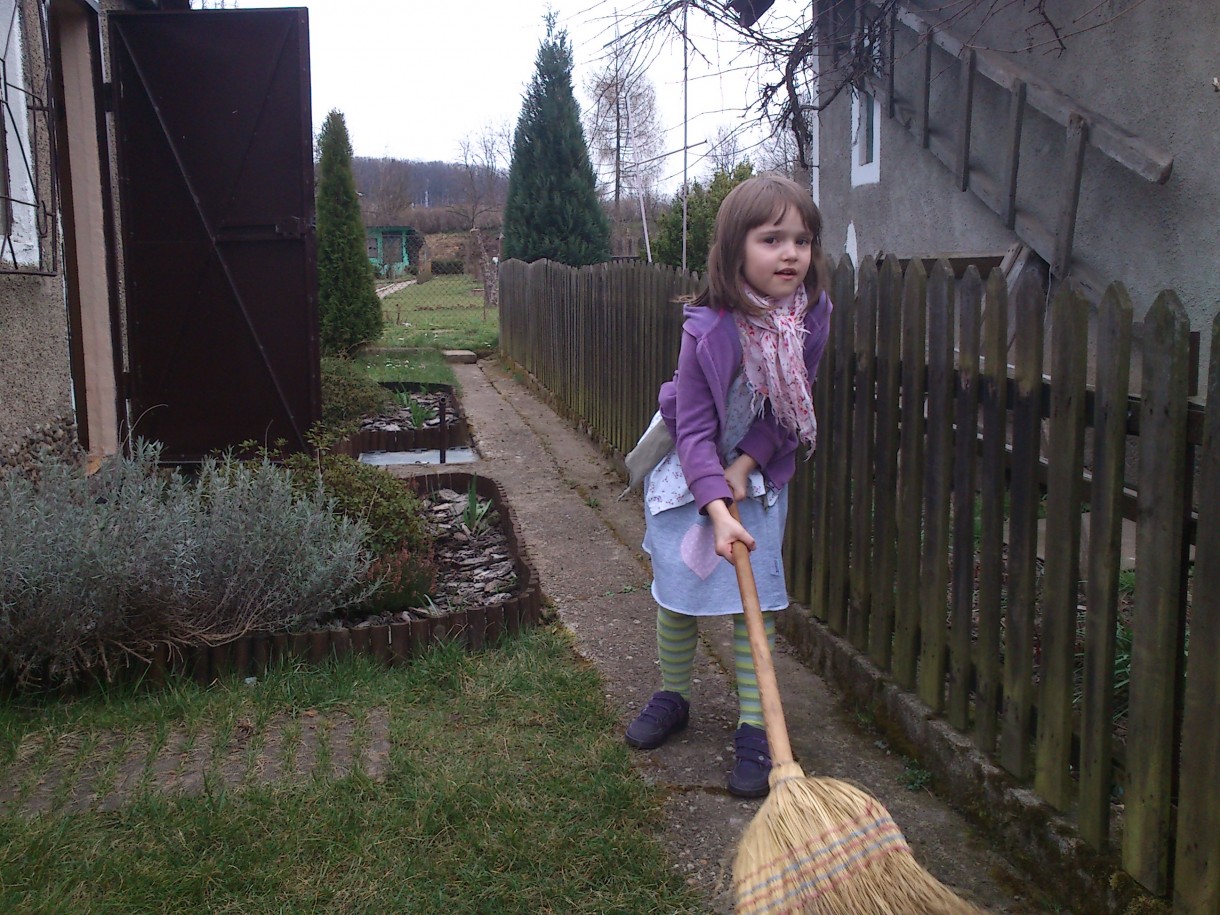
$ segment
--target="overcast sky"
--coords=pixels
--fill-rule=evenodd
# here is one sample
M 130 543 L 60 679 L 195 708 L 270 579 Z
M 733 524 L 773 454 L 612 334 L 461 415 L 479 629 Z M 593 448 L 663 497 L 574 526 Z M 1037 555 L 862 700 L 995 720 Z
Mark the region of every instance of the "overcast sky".
M 240 9 L 304 6 L 309 10 L 314 133 L 332 107 L 343 111 L 356 155 L 421 160 L 457 161 L 462 140 L 486 130 L 515 126 L 545 28 L 546 0 L 229 0 Z M 689 25 L 709 54 L 707 62 L 691 55 L 687 110 L 688 170 L 692 180 L 710 171 L 703 156 L 720 128 L 743 125 L 744 110 L 756 96 L 757 82 L 741 72 L 752 69 L 728 40 L 717 43 L 705 18 L 692 12 Z M 650 0 L 555 0 L 551 4 L 571 39 L 576 63 L 574 82 L 583 109 L 589 106 L 584 86 L 605 53 L 604 45 L 614 37 L 616 6 L 624 16 L 651 5 Z M 654 86 L 669 156 L 662 177 L 663 186 L 671 190 L 681 181 L 683 133 L 682 51 L 677 42 L 652 48 L 648 72 Z M 779 0 L 769 16 L 808 15 L 809 0 Z

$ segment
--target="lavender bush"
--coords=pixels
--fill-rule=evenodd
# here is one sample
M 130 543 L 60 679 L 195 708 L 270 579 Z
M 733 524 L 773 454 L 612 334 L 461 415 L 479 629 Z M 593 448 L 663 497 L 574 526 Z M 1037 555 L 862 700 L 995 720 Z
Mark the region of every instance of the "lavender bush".
M 40 469 L 38 487 L 17 474 L 0 478 L 0 674 L 23 684 L 50 685 L 73 681 L 86 672 L 106 677 L 129 655 L 147 659 L 158 645 L 214 644 L 251 632 L 283 631 L 367 598 L 375 588 L 369 573 L 371 558 L 361 546 L 364 524 L 337 515 L 321 493 L 295 494 L 288 474 L 268 461 L 207 460 L 195 479 L 157 468 L 158 446 L 137 441 L 132 457 L 111 459 L 91 477 L 74 465 L 52 463 Z

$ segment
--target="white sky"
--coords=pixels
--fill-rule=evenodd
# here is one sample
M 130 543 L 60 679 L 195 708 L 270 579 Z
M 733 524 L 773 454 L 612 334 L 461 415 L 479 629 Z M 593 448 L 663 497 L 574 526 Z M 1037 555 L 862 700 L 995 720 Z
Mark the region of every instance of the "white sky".
M 544 32 L 546 0 L 235 0 L 237 8 L 305 7 L 309 10 L 314 133 L 333 107 L 343 112 L 356 155 L 421 160 L 457 161 L 461 142 L 488 129 L 514 128 Z M 746 106 L 756 97 L 757 83 L 741 71 L 751 69 L 733 44 L 711 40 L 712 30 L 705 17 L 693 12 L 689 20 L 692 35 L 702 34 L 698 46 L 708 49 L 708 62 L 690 55 L 687 137 L 691 148 L 687 168 L 692 181 L 711 171 L 703 157 L 720 128 L 742 126 Z M 589 106 L 585 86 L 614 31 L 615 0 L 552 0 L 561 28 L 567 28 L 575 57 L 574 85 L 583 110 Z M 681 182 L 683 131 L 682 53 L 679 41 L 653 48 L 648 73 L 656 91 L 658 112 L 671 156 L 666 161 L 661 185 L 671 192 Z M 809 13 L 810 0 L 779 0 L 759 25 Z M 653 6 L 649 0 L 617 0 L 623 13 Z M 757 134 L 741 143 L 741 149 L 758 140 Z

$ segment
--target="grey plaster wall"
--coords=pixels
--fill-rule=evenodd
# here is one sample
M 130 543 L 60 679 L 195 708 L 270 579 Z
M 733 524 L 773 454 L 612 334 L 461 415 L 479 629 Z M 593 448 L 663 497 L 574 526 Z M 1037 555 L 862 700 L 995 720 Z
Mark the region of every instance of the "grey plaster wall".
M 67 320 L 61 279 L 57 277 L 6 274 L 0 276 L 0 448 L 7 447 L 24 437 L 25 430 L 72 414 L 70 363 Z
M 1053 5 L 1055 20 L 1080 27 L 1113 18 L 1097 28 L 1066 36 L 1066 51 L 1051 54 L 1046 46 L 1007 55 L 1013 62 L 1133 134 L 1170 152 L 1174 158 L 1173 174 L 1164 186 L 1140 178 L 1092 148 L 1087 150 L 1075 239 L 1075 258 L 1104 281 L 1122 280 L 1131 292 L 1140 317 L 1162 288 L 1177 289 L 1196 329 L 1207 331 L 1220 300 L 1220 272 L 1215 265 L 1220 232 L 1220 95 L 1211 84 L 1220 71 L 1214 48 L 1220 36 L 1220 5 L 1211 0 L 1181 0 L 1171 5 L 1114 0 L 1064 0 Z M 881 184 L 850 187 L 851 103 L 845 93 L 822 113 L 820 124 L 820 196 L 827 227 L 827 250 L 840 253 L 849 223 L 854 225 L 861 253 L 938 254 L 946 251 L 1003 251 L 1016 236 L 975 195 L 957 190 L 949 171 L 896 122 L 881 118 Z M 1054 229 L 1062 193 L 1063 127 L 1028 109 L 1021 149 L 1018 212 Z M 979 81 L 976 85 L 971 168 L 999 181 L 1007 95 Z M 966 20 L 954 24 L 952 32 L 981 48 L 1016 49 L 1027 42 L 1019 4 L 984 23 Z M 954 124 L 958 90 L 954 59 L 939 50 L 934 54 L 932 121 Z M 917 56 L 900 42 L 897 54 L 898 93 L 917 65 Z M 943 129 L 933 135 L 933 143 L 952 150 L 954 135 Z

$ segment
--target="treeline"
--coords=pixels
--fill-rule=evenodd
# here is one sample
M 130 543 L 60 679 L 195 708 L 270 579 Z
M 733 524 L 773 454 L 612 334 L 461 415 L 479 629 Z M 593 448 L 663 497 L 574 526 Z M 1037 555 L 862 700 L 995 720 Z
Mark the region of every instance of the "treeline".
M 360 197 L 362 211 L 366 225 L 413 225 L 425 232 L 450 231 L 468 228 L 472 202 L 485 197 L 497 198 L 502 203 L 507 190 L 507 174 L 495 172 L 465 164 L 434 161 L 424 162 L 387 158 L 353 157 L 352 172 Z

